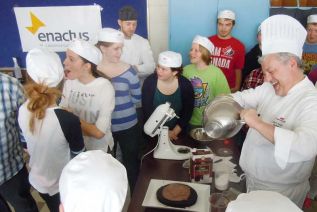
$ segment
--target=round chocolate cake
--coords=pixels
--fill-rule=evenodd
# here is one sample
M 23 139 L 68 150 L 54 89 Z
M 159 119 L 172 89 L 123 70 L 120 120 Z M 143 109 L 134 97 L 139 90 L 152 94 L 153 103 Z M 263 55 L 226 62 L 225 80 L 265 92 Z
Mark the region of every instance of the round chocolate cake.
M 197 200 L 197 194 L 195 190 L 189 186 L 184 184 L 178 183 L 173 183 L 160 187 L 156 193 L 158 201 L 168 206 L 174 207 L 178 207 L 183 208 L 191 206 L 195 204 Z

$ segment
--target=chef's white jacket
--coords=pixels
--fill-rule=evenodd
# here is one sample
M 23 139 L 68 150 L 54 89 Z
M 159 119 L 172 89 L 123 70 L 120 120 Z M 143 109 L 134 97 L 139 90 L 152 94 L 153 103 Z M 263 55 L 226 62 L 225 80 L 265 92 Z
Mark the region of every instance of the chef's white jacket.
M 232 94 L 235 100 L 244 108 L 254 108 L 260 116 L 266 122 L 275 125 L 274 138 L 274 145 L 254 129 L 250 128 L 247 134 L 242 150 L 240 158 L 240 165 L 247 176 L 247 187 L 249 191 L 254 190 L 272 190 L 277 191 L 287 196 L 296 203 L 300 208 L 309 188 L 308 182 L 317 152 L 317 91 L 313 84 L 306 78 L 301 81 L 290 89 L 287 95 L 282 97 L 275 95 L 274 89 L 270 83 L 265 83 L 259 87 Z
M 124 39 L 124 44 L 121 57 L 121 60 L 129 64 L 136 66 L 138 70 L 138 75 L 140 79 L 141 82 L 149 75 L 153 73 L 155 69 L 155 63 L 153 58 L 153 54 L 149 43 L 148 40 L 134 33 L 131 39 Z

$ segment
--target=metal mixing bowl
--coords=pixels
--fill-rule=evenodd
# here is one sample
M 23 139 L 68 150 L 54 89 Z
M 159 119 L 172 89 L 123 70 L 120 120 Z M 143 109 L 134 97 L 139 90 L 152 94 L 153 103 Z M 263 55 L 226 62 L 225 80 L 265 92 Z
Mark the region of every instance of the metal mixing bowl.
M 203 128 L 195 128 L 191 130 L 189 134 L 190 134 L 191 137 L 195 140 L 199 141 L 206 142 L 214 140 L 215 139 L 210 138 L 205 132 Z
M 240 130 L 244 123 L 244 122 L 240 120 L 240 112 L 242 109 L 238 103 L 234 101 L 232 97 L 228 95 L 223 95 L 217 97 L 211 102 L 207 105 L 204 111 L 203 118 L 203 126 L 204 130 L 208 136 L 212 138 L 221 140 L 233 137 Z

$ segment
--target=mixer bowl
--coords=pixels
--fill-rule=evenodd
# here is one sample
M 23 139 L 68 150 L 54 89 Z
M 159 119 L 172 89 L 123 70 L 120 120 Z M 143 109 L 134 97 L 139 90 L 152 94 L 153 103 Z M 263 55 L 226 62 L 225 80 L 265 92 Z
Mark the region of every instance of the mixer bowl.
M 203 118 L 203 127 L 206 134 L 211 138 L 215 139 L 222 140 L 233 137 L 240 130 L 244 123 L 244 122 L 240 120 L 240 112 L 242 108 L 238 103 L 234 101 L 232 97 L 228 95 L 223 95 L 217 97 L 211 102 L 207 105 L 204 111 Z

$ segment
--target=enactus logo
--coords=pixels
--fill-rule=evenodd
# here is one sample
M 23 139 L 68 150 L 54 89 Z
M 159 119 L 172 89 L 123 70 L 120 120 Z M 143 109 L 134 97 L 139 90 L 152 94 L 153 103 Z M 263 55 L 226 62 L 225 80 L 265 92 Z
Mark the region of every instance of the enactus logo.
M 80 39 L 84 40 L 89 41 L 89 34 L 87 31 L 79 32 L 74 32 L 70 29 L 62 32 L 57 32 L 49 31 L 49 27 L 38 17 L 32 12 L 29 12 L 30 17 L 31 21 L 31 26 L 24 27 L 35 36 L 37 36 L 38 40 L 42 42 L 52 42 L 71 41 L 75 39 Z M 40 30 L 43 26 L 46 30 Z

